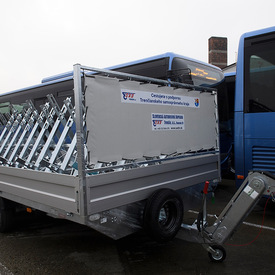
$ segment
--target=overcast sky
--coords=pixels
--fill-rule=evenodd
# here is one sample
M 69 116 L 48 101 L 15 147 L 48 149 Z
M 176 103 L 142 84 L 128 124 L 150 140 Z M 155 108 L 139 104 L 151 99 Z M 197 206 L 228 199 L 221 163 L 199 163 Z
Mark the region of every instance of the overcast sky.
M 233 63 L 238 49 L 238 41 L 242 33 L 275 25 L 275 0 L 269 0 L 168 0 L 44 0 L 0 0 L 0 32 L 1 36 L 0 53 L 1 60 L 0 73 L 1 77 L 0 86 L 0 93 L 17 89 L 40 83 L 42 78 L 72 70 L 73 64 L 78 63 L 89 66 L 98 67 L 106 67 L 131 61 L 167 52 L 173 52 L 200 60 L 208 62 L 208 39 L 212 36 L 228 37 L 228 64 Z

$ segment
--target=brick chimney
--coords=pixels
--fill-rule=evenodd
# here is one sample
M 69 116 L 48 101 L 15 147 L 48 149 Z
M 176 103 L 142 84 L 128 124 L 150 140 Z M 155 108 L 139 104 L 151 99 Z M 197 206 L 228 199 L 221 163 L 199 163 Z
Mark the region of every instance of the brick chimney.
M 227 66 L 227 38 L 223 37 L 212 37 L 208 39 L 209 53 L 209 58 L 208 63 L 209 63 L 216 66 L 221 68 L 222 69 Z

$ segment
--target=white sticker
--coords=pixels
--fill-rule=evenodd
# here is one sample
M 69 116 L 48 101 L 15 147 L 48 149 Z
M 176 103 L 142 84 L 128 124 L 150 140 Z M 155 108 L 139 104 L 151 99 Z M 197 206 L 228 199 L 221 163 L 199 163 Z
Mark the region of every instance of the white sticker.
M 248 195 L 253 199 L 256 199 L 258 197 L 259 193 L 249 186 L 246 186 L 244 190 L 244 192 Z
M 252 198 L 255 199 L 258 197 L 259 193 L 258 192 L 254 190 L 251 195 Z
M 152 126 L 152 130 L 155 131 L 174 130 L 184 130 L 184 115 L 182 114 L 170 114 L 156 113 L 152 113 L 151 118 Z
M 121 89 L 121 102 L 124 103 L 147 104 L 151 104 L 158 105 L 187 107 L 196 108 L 200 108 L 200 98 L 196 97 L 177 95 L 166 94 L 150 92 L 135 90 L 125 89 Z
M 102 217 L 104 218 L 101 218 L 100 223 L 102 224 L 107 222 L 107 218 L 106 217 Z
M 250 196 L 253 191 L 253 190 L 250 186 L 246 186 L 244 190 L 244 192 L 248 194 Z

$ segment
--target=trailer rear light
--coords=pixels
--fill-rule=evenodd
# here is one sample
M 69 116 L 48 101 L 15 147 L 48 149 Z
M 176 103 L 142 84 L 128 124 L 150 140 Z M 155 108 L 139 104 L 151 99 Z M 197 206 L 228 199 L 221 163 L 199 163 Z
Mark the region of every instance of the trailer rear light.
M 242 180 L 244 180 L 244 175 L 237 175 L 237 179 Z

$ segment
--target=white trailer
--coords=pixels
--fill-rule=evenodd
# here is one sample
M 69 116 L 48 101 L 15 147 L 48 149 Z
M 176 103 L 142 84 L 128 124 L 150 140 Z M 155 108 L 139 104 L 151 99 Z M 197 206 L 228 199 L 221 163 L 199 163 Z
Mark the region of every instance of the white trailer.
M 12 214 L 18 206 L 25 206 L 43 211 L 54 217 L 67 219 L 93 228 L 115 239 L 123 237 L 145 227 L 152 236 L 161 241 L 169 240 L 177 234 L 182 222 L 184 203 L 177 191 L 199 184 L 205 181 L 218 182 L 220 178 L 218 113 L 216 92 L 212 89 L 87 67 L 76 64 L 72 78 L 49 82 L 0 96 L 0 119 L 1 123 L 0 144 L 0 216 L 0 232 L 8 230 L 12 221 Z

